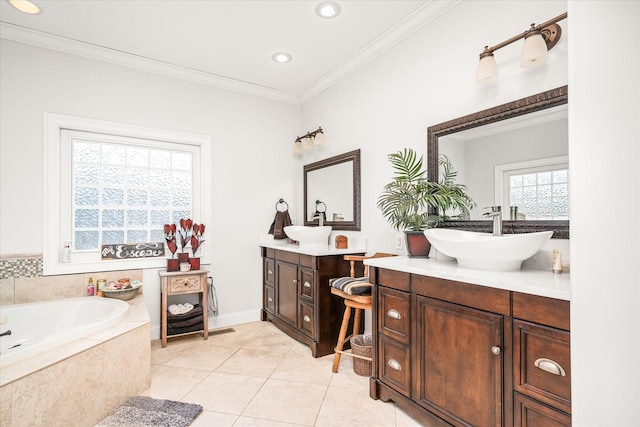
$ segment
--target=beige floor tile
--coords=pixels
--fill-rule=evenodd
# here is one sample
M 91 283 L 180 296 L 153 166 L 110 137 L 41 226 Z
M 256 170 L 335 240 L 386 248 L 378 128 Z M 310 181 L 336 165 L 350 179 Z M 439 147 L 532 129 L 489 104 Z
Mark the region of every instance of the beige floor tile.
M 210 372 L 202 370 L 172 367 L 168 366 L 162 366 L 152 372 L 151 377 L 151 388 L 144 394 L 151 397 L 174 400 L 179 400 L 210 374 Z
M 396 406 L 396 427 L 419 427 L 423 426 L 423 425 L 411 417 L 405 412 Z
M 238 417 L 237 415 L 233 415 L 217 412 L 207 411 L 203 410 L 201 414 L 190 424 L 190 427 L 230 427 L 234 426 Z
M 161 365 L 169 361 L 184 351 L 193 346 L 196 342 L 194 336 L 190 336 L 188 337 L 177 337 L 168 341 L 167 347 L 163 348 L 162 349 L 160 340 L 155 340 L 151 342 L 151 361 L 152 365 Z
M 216 369 L 216 372 L 228 373 L 262 377 L 266 378 L 270 376 L 283 359 L 286 353 L 275 351 L 258 350 L 241 348 L 237 351 Z
M 313 358 L 310 352 L 299 352 L 291 350 L 284 358 L 277 367 L 270 378 L 278 379 L 296 381 L 327 386 L 332 378 L 332 368 L 333 356 L 328 356 L 317 358 Z
M 327 387 L 313 384 L 273 379 L 268 379 L 242 414 L 245 416 L 306 425 L 313 425 L 316 418 Z
M 183 401 L 202 405 L 205 410 L 240 415 L 242 412 L 264 384 L 265 378 L 214 372 L 196 386 L 184 397 Z
M 210 371 L 214 371 L 238 350 L 231 347 L 225 347 L 213 345 L 210 343 L 200 342 L 192 346 L 188 349 L 178 354 L 164 365 L 169 366 L 200 369 Z
M 233 427 L 312 427 L 309 425 L 299 424 L 295 424 L 282 422 L 242 416 L 237 420 Z
M 348 387 L 329 386 L 315 425 L 320 427 L 365 426 L 395 426 L 395 404 L 390 402 L 386 403 L 379 400 L 374 400 L 369 397 L 369 390 L 360 388 L 356 389 Z

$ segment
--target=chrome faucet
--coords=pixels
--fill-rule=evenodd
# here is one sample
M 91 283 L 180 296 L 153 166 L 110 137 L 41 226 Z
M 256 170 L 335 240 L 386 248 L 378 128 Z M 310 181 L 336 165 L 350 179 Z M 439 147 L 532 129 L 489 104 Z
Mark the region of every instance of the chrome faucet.
M 493 236 L 502 236 L 502 217 L 501 206 L 493 206 L 486 209 L 491 209 L 491 212 L 487 212 L 483 214 L 483 217 L 489 218 L 493 218 Z

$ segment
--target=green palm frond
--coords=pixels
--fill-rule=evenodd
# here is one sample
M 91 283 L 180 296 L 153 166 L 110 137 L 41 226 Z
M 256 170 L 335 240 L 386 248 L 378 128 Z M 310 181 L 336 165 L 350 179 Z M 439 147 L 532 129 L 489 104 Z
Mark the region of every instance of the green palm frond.
M 442 156 L 439 160 L 443 172 L 440 182 L 430 182 L 425 177 L 426 171 L 422 169 L 423 163 L 422 156 L 418 157 L 414 150 L 406 148 L 404 150 L 387 156 L 394 169 L 394 176 L 391 182 L 386 185 L 377 202 L 377 206 L 388 221 L 396 230 L 404 229 L 419 231 L 436 226 L 447 217 L 445 212 L 456 210 L 460 213 L 455 218 L 469 218 L 470 210 L 476 205 L 473 201 L 465 192 L 465 186 L 454 182 L 458 172 L 453 170 L 450 160 L 446 156 Z

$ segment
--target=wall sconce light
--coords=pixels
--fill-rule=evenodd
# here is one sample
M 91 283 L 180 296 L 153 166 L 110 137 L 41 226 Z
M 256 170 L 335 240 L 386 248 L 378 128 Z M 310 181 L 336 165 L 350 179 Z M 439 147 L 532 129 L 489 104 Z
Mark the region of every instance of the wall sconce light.
M 566 12 L 539 25 L 531 24 L 530 29 L 498 44 L 492 47 L 486 46 L 481 54 L 476 75 L 476 82 L 480 84 L 485 84 L 497 81 L 499 77 L 497 65 L 494 57 L 493 52 L 518 40 L 525 38 L 525 43 L 521 55 L 520 62 L 520 66 L 528 68 L 543 64 L 547 58 L 547 52 L 555 46 L 559 40 L 561 35 L 561 27 L 556 23 L 568 17 Z
M 301 155 L 305 151 L 310 151 L 314 148 L 319 148 L 323 146 L 325 142 L 323 130 L 320 126 L 317 130 L 308 133 L 302 136 L 297 137 L 294 143 L 293 152 L 297 155 Z

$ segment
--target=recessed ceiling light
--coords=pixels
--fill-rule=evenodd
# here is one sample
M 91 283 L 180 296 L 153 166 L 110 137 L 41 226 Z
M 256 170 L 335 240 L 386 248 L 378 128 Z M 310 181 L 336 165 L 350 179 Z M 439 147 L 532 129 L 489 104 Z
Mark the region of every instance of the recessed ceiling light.
M 341 11 L 341 7 L 338 3 L 330 1 L 325 1 L 320 3 L 316 7 L 316 13 L 319 17 L 327 19 L 334 18 L 338 16 Z
M 22 12 L 29 14 L 39 14 L 41 10 L 39 6 L 32 2 L 28 0 L 9 0 L 9 3 L 15 8 Z
M 292 59 L 292 55 L 288 53 L 284 52 L 277 52 L 272 55 L 272 59 L 276 62 L 281 63 L 287 63 L 291 61 Z

